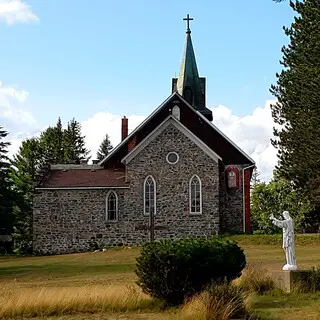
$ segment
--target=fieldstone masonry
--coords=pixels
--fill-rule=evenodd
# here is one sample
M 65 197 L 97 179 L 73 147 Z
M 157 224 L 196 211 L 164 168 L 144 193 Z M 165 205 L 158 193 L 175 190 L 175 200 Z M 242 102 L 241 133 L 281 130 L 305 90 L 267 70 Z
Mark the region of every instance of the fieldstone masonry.
M 224 170 L 220 173 L 220 231 L 223 232 L 239 233 L 243 232 L 243 193 L 242 174 L 242 170 L 246 165 L 242 166 L 237 166 L 240 172 L 241 176 L 241 182 L 239 188 L 235 190 L 227 190 L 226 185 Z
M 238 190 L 235 194 L 228 194 L 225 188 L 221 188 L 224 183 L 219 164 L 212 159 L 174 126 L 170 125 L 156 138 L 127 164 L 127 179 L 130 188 L 115 189 L 77 190 L 36 190 L 34 202 L 34 250 L 39 253 L 46 254 L 55 254 L 85 251 L 98 247 L 114 245 L 137 245 L 149 240 L 150 235 L 149 226 L 149 216 L 144 215 L 143 190 L 144 180 L 148 175 L 152 175 L 156 182 L 156 196 L 155 239 L 209 236 L 217 234 L 221 228 L 231 231 L 241 228 L 242 214 L 242 191 Z M 202 214 L 194 215 L 189 215 L 189 181 L 194 174 L 200 177 L 202 184 Z M 118 221 L 106 222 L 106 196 L 109 190 L 114 190 L 118 197 Z M 175 164 L 169 164 L 166 160 L 166 156 L 171 151 L 177 152 L 179 156 L 179 162 Z
M 130 184 L 130 189 L 125 195 L 125 210 L 132 210 L 135 212 L 143 213 L 143 188 L 144 180 L 148 175 L 152 175 L 156 182 L 156 203 L 155 226 L 158 227 L 155 231 L 155 238 L 202 236 L 210 236 L 217 233 L 219 229 L 219 171 L 218 164 L 207 155 L 196 145 L 171 124 L 154 140 L 133 159 L 127 166 L 127 177 Z M 198 175 L 202 183 L 202 215 L 189 215 L 189 181 L 194 175 Z M 166 160 L 167 153 L 175 151 L 179 156 L 179 161 L 175 164 L 169 164 Z

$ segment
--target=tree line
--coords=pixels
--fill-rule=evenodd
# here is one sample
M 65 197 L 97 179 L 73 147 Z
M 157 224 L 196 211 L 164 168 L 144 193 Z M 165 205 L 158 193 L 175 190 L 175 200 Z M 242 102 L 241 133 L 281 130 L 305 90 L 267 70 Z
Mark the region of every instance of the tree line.
M 270 92 L 275 96 L 277 102 L 271 106 L 271 112 L 275 123 L 274 132 L 274 137 L 271 142 L 278 152 L 278 163 L 275 170 L 273 179 L 268 183 L 256 183 L 252 191 L 252 210 L 254 232 L 274 232 L 267 219 L 269 214 L 287 210 L 291 212 L 295 219 L 297 230 L 303 232 L 320 232 L 320 53 L 320 2 L 316 0 L 306 0 L 304 1 L 289 1 L 290 5 L 295 13 L 295 18 L 290 27 L 284 27 L 284 31 L 289 39 L 289 44 L 282 48 L 283 57 L 280 62 L 282 66 L 281 72 L 276 74 L 277 82 L 271 86 Z
M 8 133 L 1 125 L 0 128 L 0 233 L 8 232 L 13 235 L 14 243 L 14 251 L 18 254 L 30 254 L 32 251 L 32 217 L 33 205 L 34 185 L 37 175 L 46 164 L 71 163 L 78 164 L 82 162 L 88 162 L 90 158 L 90 152 L 85 145 L 85 137 L 81 131 L 81 124 L 74 119 L 69 121 L 66 128 L 63 128 L 60 117 L 55 126 L 49 127 L 41 133 L 39 137 L 33 137 L 23 141 L 13 159 L 9 159 L 8 154 L 8 150 L 10 143 L 5 141 Z M 112 147 L 108 134 L 106 134 L 100 145 L 97 155 L 97 160 L 102 160 L 110 151 Z

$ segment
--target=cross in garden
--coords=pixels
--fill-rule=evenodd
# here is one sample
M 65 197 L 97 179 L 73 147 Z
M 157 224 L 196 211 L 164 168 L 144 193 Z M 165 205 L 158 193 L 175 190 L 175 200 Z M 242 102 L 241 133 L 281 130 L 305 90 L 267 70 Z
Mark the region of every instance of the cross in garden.
M 185 21 L 187 21 L 187 33 L 188 33 L 192 32 L 190 31 L 190 27 L 189 22 L 195 19 L 189 17 L 189 14 L 187 14 L 187 17 L 182 19 Z

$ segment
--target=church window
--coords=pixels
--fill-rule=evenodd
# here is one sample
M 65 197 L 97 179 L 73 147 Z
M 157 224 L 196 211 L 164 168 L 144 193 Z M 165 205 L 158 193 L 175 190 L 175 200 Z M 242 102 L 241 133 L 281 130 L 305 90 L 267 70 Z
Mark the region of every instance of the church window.
M 150 215 L 150 213 L 151 213 L 155 214 L 156 210 L 156 184 L 154 178 L 151 176 L 149 176 L 145 179 L 144 184 L 144 214 L 146 215 Z
M 201 214 L 202 212 L 202 197 L 201 182 L 200 178 L 196 175 L 195 175 L 190 179 L 189 186 L 189 194 L 190 214 Z
M 169 152 L 167 155 L 166 159 L 169 164 L 176 164 L 179 160 L 179 155 L 175 152 Z
M 236 174 L 234 171 L 230 171 L 228 174 L 228 187 L 231 188 L 235 188 L 237 187 Z
M 118 199 L 117 195 L 114 191 L 110 191 L 107 195 L 106 212 L 106 220 L 109 221 L 115 221 L 117 220 L 118 210 Z

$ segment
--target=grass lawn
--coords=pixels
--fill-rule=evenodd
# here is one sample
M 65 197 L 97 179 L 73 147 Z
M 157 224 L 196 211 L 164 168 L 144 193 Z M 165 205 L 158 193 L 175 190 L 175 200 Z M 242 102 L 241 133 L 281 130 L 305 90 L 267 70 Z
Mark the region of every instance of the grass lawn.
M 78 290 L 85 287 L 82 293 L 85 297 L 89 293 L 101 292 L 110 286 L 118 292 L 118 297 L 125 288 L 134 287 L 136 278 L 134 273 L 135 265 L 135 259 L 139 254 L 139 248 L 130 249 L 111 249 L 105 252 L 73 254 L 57 256 L 39 257 L 16 257 L 4 256 L 0 257 L 0 288 L 5 291 L 0 293 L 0 306 L 12 294 L 22 295 L 31 298 L 34 292 L 56 296 L 67 290 Z M 254 298 L 254 310 L 265 319 L 295 320 L 302 319 L 320 319 L 320 294 L 275 294 L 273 295 L 258 296 Z M 148 303 L 147 299 L 142 309 L 138 304 L 133 306 L 131 312 L 124 312 L 119 309 L 109 310 L 103 307 L 100 312 L 92 314 L 85 313 L 61 316 L 41 318 L 33 318 L 38 320 L 43 319 L 67 320 L 76 319 L 123 319 L 134 319 L 166 320 L 177 319 L 177 314 L 173 311 L 160 312 L 158 307 Z M 233 237 L 245 251 L 248 263 L 259 265 L 271 270 L 280 270 L 284 262 L 284 254 L 276 239 L 276 244 L 268 244 L 268 239 L 241 237 Z M 320 236 L 312 239 L 297 241 L 296 253 L 298 266 L 302 268 L 309 268 L 320 264 Z

